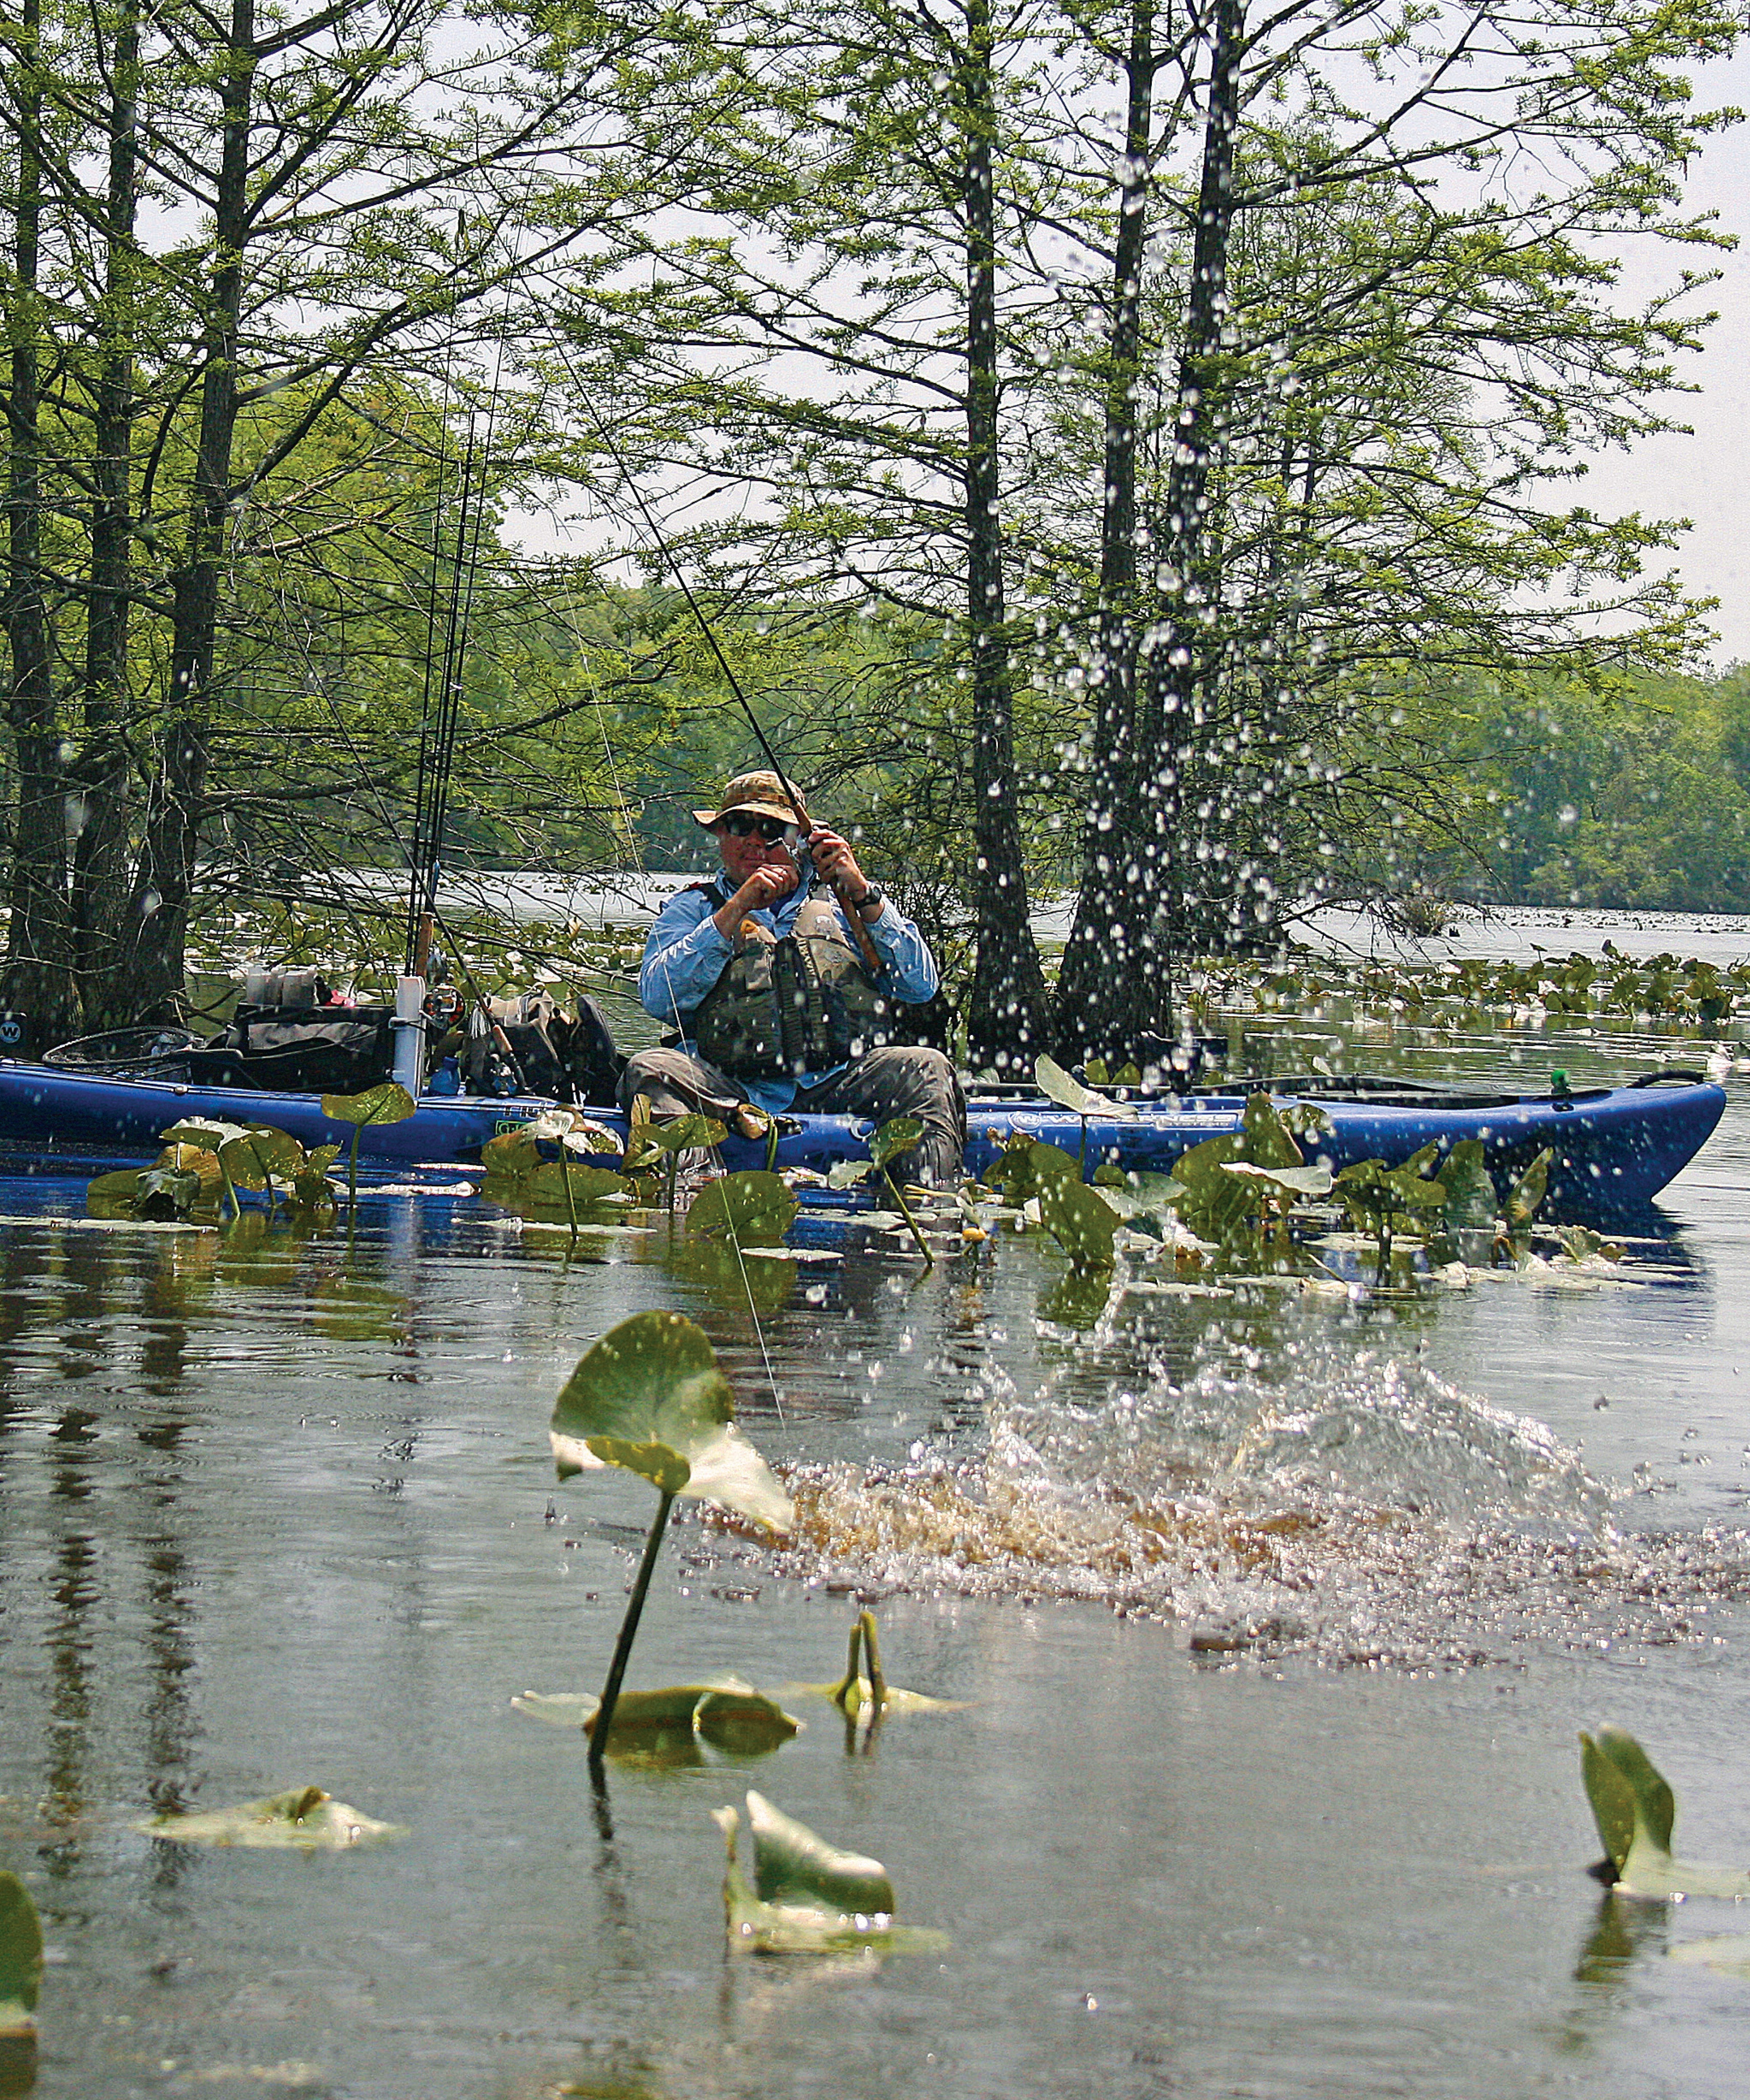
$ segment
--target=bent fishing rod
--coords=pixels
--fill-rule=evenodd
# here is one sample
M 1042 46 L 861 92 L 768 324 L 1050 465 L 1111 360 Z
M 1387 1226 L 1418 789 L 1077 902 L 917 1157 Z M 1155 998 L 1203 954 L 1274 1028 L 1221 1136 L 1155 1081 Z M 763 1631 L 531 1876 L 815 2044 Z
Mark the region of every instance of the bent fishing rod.
M 777 779 L 796 818 L 798 838 L 792 852 L 800 877 L 804 862 L 812 867 L 807 842 L 811 823 L 799 794 L 772 746 L 680 564 L 605 422 L 584 386 L 557 332 L 552 337 L 577 390 L 643 519 L 650 540 L 672 575 L 686 605 L 751 728 L 759 748 Z M 848 906 L 844 912 L 867 968 L 878 977 L 884 968 L 858 911 Z

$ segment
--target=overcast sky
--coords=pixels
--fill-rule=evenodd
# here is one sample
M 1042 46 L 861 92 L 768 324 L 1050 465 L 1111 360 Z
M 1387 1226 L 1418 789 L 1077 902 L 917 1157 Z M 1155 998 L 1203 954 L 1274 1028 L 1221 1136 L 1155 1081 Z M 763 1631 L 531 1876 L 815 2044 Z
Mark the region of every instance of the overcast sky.
M 1750 124 L 1739 124 L 1712 140 L 1692 167 L 1688 196 L 1693 209 L 1716 212 L 1720 227 L 1743 242 L 1736 252 L 1712 257 L 1722 277 L 1705 297 L 1720 316 L 1706 334 L 1706 349 L 1684 362 L 1683 376 L 1702 387 L 1699 395 L 1673 399 L 1677 418 L 1694 426 L 1694 436 L 1667 435 L 1647 440 L 1632 451 L 1598 456 L 1571 499 L 1602 513 L 1690 518 L 1694 523 L 1680 543 L 1676 567 L 1690 591 L 1722 601 L 1711 620 L 1721 638 L 1713 654 L 1717 668 L 1750 659 Z M 1637 292 L 1671 281 L 1682 267 L 1708 266 L 1708 253 L 1650 244 L 1645 254 L 1629 257 L 1624 285 Z M 1698 103 L 1750 108 L 1750 51 L 1701 70 L 1696 74 Z

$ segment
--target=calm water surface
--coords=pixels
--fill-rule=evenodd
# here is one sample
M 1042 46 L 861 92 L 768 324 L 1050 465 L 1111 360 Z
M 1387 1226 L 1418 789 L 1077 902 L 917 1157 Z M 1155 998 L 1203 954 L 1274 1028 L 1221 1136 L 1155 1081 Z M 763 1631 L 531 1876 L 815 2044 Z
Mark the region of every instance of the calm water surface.
M 1398 1308 L 1131 1292 L 1080 1334 L 1051 1319 L 1062 1264 L 1034 1239 L 1000 1238 L 924 1276 L 902 1253 L 760 1267 L 756 1325 L 736 1279 L 662 1238 L 596 1238 L 580 1259 L 469 1202 L 376 1199 L 357 1237 L 89 1228 L 75 1184 L 0 1183 L 0 1858 L 33 1887 L 51 1944 L 36 2092 L 55 2099 L 289 2092 L 364 2100 L 718 2095 L 1729 2095 L 1744 2090 L 1750 1983 L 1671 1955 L 1750 1921 L 1726 1904 L 1618 1907 L 1582 1871 L 1598 1850 L 1579 1783 L 1574 1731 L 1609 1718 L 1639 1733 L 1678 1789 L 1682 1851 L 1749 1863 L 1750 1590 L 1750 1088 L 1735 1078 L 1728 1120 L 1630 1255 L 1631 1287 L 1578 1294 L 1504 1282 Z M 605 1808 L 589 1793 L 581 1740 L 515 1714 L 512 1695 L 597 1686 L 650 1502 L 636 1482 L 554 1483 L 544 1430 L 553 1396 L 584 1347 L 619 1317 L 655 1304 L 692 1313 L 720 1346 L 756 1440 L 794 1471 L 807 1523 L 782 1557 L 688 1519 L 660 1564 L 633 1674 L 651 1684 L 731 1668 L 768 1687 L 836 1674 L 855 1593 L 875 1599 L 894 1681 L 972 1705 L 963 1714 L 892 1722 L 865 1754 L 818 1703 L 795 1744 L 753 1766 L 615 1774 Z M 892 1869 L 905 1918 L 952 1935 L 946 1956 L 871 1965 L 725 1959 L 712 1808 L 749 1786 Z M 155 1804 L 213 1807 L 310 1781 L 409 1831 L 399 1845 L 337 1856 L 194 1851 L 134 1833 Z M 1518 1070 L 1513 1038 L 1375 1039 L 1377 1061 L 1477 1073 Z M 1531 1057 L 1582 1074 L 1644 1068 L 1657 1044 L 1603 1035 L 1536 1039 Z

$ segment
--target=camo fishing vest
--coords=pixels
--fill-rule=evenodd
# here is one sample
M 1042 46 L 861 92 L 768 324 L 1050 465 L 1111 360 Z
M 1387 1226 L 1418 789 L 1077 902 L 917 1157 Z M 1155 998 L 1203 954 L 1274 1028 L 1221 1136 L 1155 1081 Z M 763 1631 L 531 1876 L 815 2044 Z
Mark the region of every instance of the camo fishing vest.
M 691 1018 L 690 1029 L 700 1055 L 729 1074 L 749 1077 L 791 1077 L 832 1071 L 885 1039 L 880 1024 L 889 1010 L 831 902 L 813 898 L 800 907 L 789 933 L 780 938 L 752 919 L 743 919 L 733 956 Z

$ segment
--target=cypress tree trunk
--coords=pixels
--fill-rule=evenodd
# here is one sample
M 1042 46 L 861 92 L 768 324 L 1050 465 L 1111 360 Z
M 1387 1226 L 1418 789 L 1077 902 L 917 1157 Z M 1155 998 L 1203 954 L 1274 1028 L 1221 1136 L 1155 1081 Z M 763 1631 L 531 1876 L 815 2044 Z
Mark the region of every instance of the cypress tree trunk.
M 1135 0 L 1127 60 L 1126 138 L 1108 312 L 1102 517 L 1092 765 L 1077 910 L 1058 982 L 1054 1029 L 1060 1052 L 1072 1061 L 1091 1054 L 1124 1056 L 1134 1042 L 1136 1024 L 1132 973 L 1140 968 L 1147 914 L 1136 915 L 1140 873 L 1131 825 L 1137 769 L 1135 708 L 1139 650 L 1136 470 L 1143 276 L 1148 245 L 1148 198 L 1156 56 L 1153 0 Z
M 10 922 L 0 1002 L 29 1016 L 29 1034 L 6 1049 L 39 1048 L 71 1032 L 75 1013 L 68 959 L 65 787 L 42 572 L 42 521 L 44 498 L 39 344 L 38 267 L 43 186 L 39 143 L 43 98 L 39 55 L 40 0 L 23 0 L 14 68 L 18 168 L 12 293 L 7 317 L 10 344 L 7 561 L 3 623 L 10 655 L 6 712 L 15 743 L 18 797 L 14 823 Z
M 202 381 L 197 457 L 183 559 L 173 576 L 170 695 L 117 977 L 117 1004 L 134 1017 L 179 1011 L 183 1002 L 186 941 L 209 771 L 220 575 L 224 554 L 238 394 L 237 351 L 249 216 L 249 156 L 256 64 L 253 0 L 232 0 L 227 68 L 222 90 L 221 153 L 216 186 L 214 268 L 201 348 Z
M 1030 926 L 1013 750 L 1012 686 L 1003 563 L 998 442 L 1001 386 L 998 360 L 994 150 L 996 118 L 989 0 L 971 0 L 960 78 L 968 145 L 965 188 L 968 334 L 966 505 L 973 715 L 974 866 L 972 887 L 976 914 L 976 958 L 968 1023 L 969 1053 L 973 1064 L 1027 1071 L 1049 1039 L 1043 973 Z
M 104 223 L 105 284 L 93 404 L 94 452 L 84 700 L 85 744 L 82 757 L 73 888 L 74 960 L 89 1029 L 125 1025 L 132 1014 L 114 999 L 128 894 L 128 757 L 123 734 L 127 717 L 131 511 L 130 471 L 134 415 L 132 305 L 138 193 L 136 98 L 139 76 L 139 26 L 137 7 L 129 0 L 117 19 L 112 56 L 108 170 Z
M 1215 0 L 1197 218 L 1179 374 L 1163 536 L 1168 593 L 1165 643 L 1148 659 L 1137 725 L 1138 761 L 1126 826 L 1146 916 L 1131 977 L 1130 1024 L 1136 1032 L 1171 1030 L 1171 969 L 1187 931 L 1187 899 L 1200 840 L 1190 834 L 1206 788 L 1219 792 L 1214 697 L 1210 688 L 1219 660 L 1201 613 L 1219 598 L 1219 534 L 1211 528 L 1209 483 L 1227 426 L 1227 373 L 1222 340 L 1227 311 L 1227 273 L 1233 222 L 1233 169 L 1243 31 L 1242 0 Z

